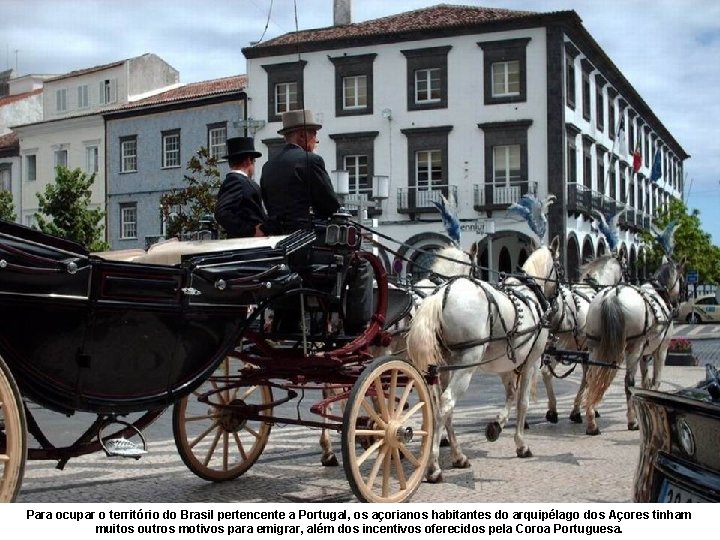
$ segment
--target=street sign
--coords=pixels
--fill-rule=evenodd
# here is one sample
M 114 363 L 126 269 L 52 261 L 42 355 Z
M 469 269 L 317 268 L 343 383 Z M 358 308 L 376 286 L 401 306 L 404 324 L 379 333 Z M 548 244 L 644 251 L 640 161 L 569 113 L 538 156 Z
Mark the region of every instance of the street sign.
M 495 233 L 495 221 L 488 219 L 478 219 L 476 223 L 476 233 L 482 235 L 489 235 Z
M 688 284 L 697 284 L 699 279 L 699 274 L 697 270 L 688 270 L 686 280 Z

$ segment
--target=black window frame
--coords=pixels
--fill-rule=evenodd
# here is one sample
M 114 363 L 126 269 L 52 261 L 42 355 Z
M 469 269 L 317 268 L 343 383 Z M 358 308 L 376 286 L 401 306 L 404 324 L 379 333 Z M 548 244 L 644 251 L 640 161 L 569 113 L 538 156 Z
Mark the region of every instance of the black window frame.
M 373 113 L 373 67 L 374 61 L 377 56 L 376 52 L 362 55 L 333 57 L 329 58 L 335 68 L 335 113 L 336 117 L 367 115 Z M 366 77 L 367 93 L 367 104 L 363 107 L 348 109 L 344 109 L 344 79 L 363 75 Z
M 495 207 L 504 207 L 508 205 L 497 205 L 494 201 L 493 191 L 494 185 L 494 170 L 493 165 L 494 147 L 499 146 L 505 146 L 520 145 L 520 169 L 521 173 L 520 188 L 521 196 L 529 191 L 529 154 L 528 150 L 529 130 L 533 122 L 530 118 L 521 120 L 502 122 L 490 122 L 478 124 L 479 128 L 483 130 L 484 134 L 484 185 L 486 206 Z
M 411 111 L 448 108 L 448 55 L 453 46 L 450 45 L 437 47 L 429 47 L 417 49 L 403 50 L 399 51 L 406 57 L 406 78 L 407 100 L 407 110 Z M 432 68 L 440 69 L 440 99 L 435 102 L 425 102 L 417 103 L 415 100 L 415 72 L 422 69 L 434 69 Z
M 590 92 L 591 88 L 590 81 L 590 73 L 595 69 L 586 58 L 581 59 L 582 80 L 581 89 L 582 113 L 584 120 L 591 121 L 591 101 Z
M 576 105 L 576 71 L 575 60 L 579 54 L 578 50 L 571 42 L 565 42 L 565 81 L 566 105 L 570 108 L 574 110 Z
M 483 52 L 484 104 L 488 105 L 523 102 L 527 101 L 527 47 L 531 37 L 514 39 L 476 42 Z M 520 89 L 518 95 L 494 97 L 492 93 L 492 64 L 499 62 L 508 62 L 511 61 L 519 61 L 519 81 Z
M 448 144 L 449 132 L 453 129 L 453 125 L 447 125 L 424 128 L 412 128 L 402 129 L 401 132 L 406 136 L 407 142 L 407 156 L 408 172 L 407 185 L 411 207 L 415 206 L 413 193 L 415 193 L 416 183 L 416 152 L 422 151 L 441 150 L 442 176 L 441 186 L 444 196 L 448 198 L 449 186 L 449 165 Z
M 277 84 L 297 82 L 297 95 L 298 109 L 302 109 L 304 102 L 304 69 L 307 63 L 304 59 L 299 61 L 287 62 L 275 64 L 270 64 L 260 66 L 267 72 L 268 110 L 268 122 L 278 122 L 282 120 L 281 114 L 275 114 L 275 88 Z

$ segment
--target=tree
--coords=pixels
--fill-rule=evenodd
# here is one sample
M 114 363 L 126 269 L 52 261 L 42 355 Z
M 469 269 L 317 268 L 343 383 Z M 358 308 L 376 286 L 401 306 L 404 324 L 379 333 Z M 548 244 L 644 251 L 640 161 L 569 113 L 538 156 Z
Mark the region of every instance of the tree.
M 698 270 L 701 281 L 705 283 L 717 283 L 720 279 L 720 248 L 712 244 L 711 236 L 701 229 L 700 213 L 696 208 L 689 213 L 687 207 L 681 199 L 673 199 L 666 210 L 660 211 L 657 217 L 654 221 L 658 229 L 663 230 L 673 219 L 679 223 L 674 236 L 675 243 L 673 259 L 679 261 L 686 257 L 686 269 Z M 650 268 L 658 268 L 662 258 L 663 252 L 649 231 L 642 231 L 643 240 L 652 248 L 648 251 L 647 258 Z
M 47 185 L 44 194 L 38 193 L 39 211 L 35 216 L 39 229 L 46 233 L 74 241 L 81 244 L 91 251 L 101 251 L 109 249 L 109 245 L 104 241 L 103 220 L 106 214 L 101 209 L 91 209 L 91 187 L 95 180 L 95 174 L 89 176 L 78 168 L 71 170 L 65 167 L 57 167 L 55 183 Z
M 14 222 L 16 219 L 16 215 L 14 211 L 13 199 L 11 191 L 2 190 L 0 193 L 0 219 L 7 221 Z
M 221 176 L 217 164 L 217 158 L 211 156 L 207 148 L 201 147 L 188 162 L 186 167 L 190 174 L 184 174 L 184 180 L 187 185 L 183 188 L 174 188 L 168 193 L 162 195 L 160 200 L 162 213 L 167 223 L 167 237 L 179 236 L 185 231 L 198 231 L 201 227 L 201 219 L 208 215 L 213 215 L 217 198 L 217 192 L 221 184 Z

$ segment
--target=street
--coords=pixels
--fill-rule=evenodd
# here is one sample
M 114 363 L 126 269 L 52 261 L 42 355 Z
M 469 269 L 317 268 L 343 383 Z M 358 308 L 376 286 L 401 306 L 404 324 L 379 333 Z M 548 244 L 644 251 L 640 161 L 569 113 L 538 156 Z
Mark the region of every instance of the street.
M 455 424 L 460 443 L 471 462 L 471 469 L 451 469 L 448 448 L 441 448 L 441 464 L 444 469 L 444 483 L 437 485 L 422 483 L 412 502 L 630 502 L 640 433 L 626 430 L 626 411 L 621 370 L 601 404 L 600 437 L 585 436 L 585 426 L 569 423 L 567 416 L 579 382 L 578 372 L 555 382 L 560 420 L 555 426 L 545 421 L 545 393 L 540 382 L 537 401 L 531 403 L 526 438 L 535 456 L 525 459 L 515 457 L 513 417 L 497 442 L 488 442 L 484 435 L 486 424 L 492 420 L 503 400 L 503 391 L 497 377 L 476 373 L 467 393 L 456 409 Z M 53 462 L 28 462 L 18 502 L 165 502 L 355 502 L 342 467 L 322 467 L 320 463 L 319 430 L 300 426 L 273 426 L 267 447 L 252 468 L 239 479 L 223 483 L 210 483 L 195 476 L 183 463 L 175 447 L 171 425 L 171 410 L 167 412 L 145 432 L 150 452 L 140 460 L 106 457 L 99 453 L 70 460 L 64 471 L 55 470 Z M 52 441 L 68 443 L 89 425 L 89 415 L 78 415 L 68 418 L 35 407 L 33 411 Z M 665 366 L 663 390 L 688 386 L 705 377 L 702 363 L 697 367 Z M 720 358 L 720 339 L 694 340 L 694 350 L 700 357 L 716 364 Z M 341 457 L 339 435 L 333 434 L 336 453 Z M 316 396 L 308 395 L 305 399 L 309 404 Z

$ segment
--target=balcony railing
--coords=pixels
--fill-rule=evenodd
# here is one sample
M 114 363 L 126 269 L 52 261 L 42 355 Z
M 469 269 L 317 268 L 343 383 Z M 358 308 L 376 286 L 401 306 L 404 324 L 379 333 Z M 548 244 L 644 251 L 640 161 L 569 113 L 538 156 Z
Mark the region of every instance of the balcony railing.
M 474 206 L 476 210 L 480 210 L 497 209 L 506 207 L 518 201 L 522 195 L 528 193 L 529 189 L 529 182 L 525 181 L 507 185 L 498 186 L 491 184 L 474 184 Z
M 397 195 L 397 211 L 400 213 L 423 213 L 438 212 L 433 202 L 441 202 L 441 195 L 447 198 L 451 195 L 457 201 L 457 185 L 434 185 L 429 188 L 421 187 L 398 188 Z

